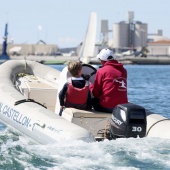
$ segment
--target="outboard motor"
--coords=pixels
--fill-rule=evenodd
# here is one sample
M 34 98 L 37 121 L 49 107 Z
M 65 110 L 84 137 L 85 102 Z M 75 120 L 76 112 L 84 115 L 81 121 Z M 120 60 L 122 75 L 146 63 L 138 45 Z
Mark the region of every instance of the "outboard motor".
M 117 105 L 113 111 L 110 124 L 110 130 L 112 139 L 119 138 L 123 138 L 121 137 L 127 138 L 132 137 L 136 138 L 137 137 L 145 137 L 146 133 L 146 125 L 147 125 L 145 108 L 142 107 L 131 103 L 126 103 L 128 104 L 123 104 Z

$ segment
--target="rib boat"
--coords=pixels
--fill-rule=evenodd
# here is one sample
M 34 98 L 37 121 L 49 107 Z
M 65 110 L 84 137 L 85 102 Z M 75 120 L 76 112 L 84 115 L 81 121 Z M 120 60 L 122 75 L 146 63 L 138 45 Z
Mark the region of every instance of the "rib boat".
M 91 142 L 95 141 L 94 136 L 88 130 L 66 120 L 57 114 L 55 113 L 57 100 L 58 85 L 56 81 L 61 73 L 59 71 L 34 61 L 16 60 L 9 60 L 0 65 L 0 105 L 0 121 L 6 125 L 28 136 L 38 143 L 45 144 L 54 143 L 60 140 L 82 140 L 87 142 Z
M 70 76 L 66 66 L 61 72 L 49 66 L 34 61 L 20 60 L 9 60 L 0 65 L 0 122 L 1 122 L 11 128 L 16 130 L 29 137 L 35 141 L 42 144 L 56 143 L 57 141 L 66 140 L 82 140 L 86 142 L 90 142 L 101 141 L 108 138 L 110 140 L 118 138 L 141 137 L 153 137 L 170 138 L 170 133 L 166 130 L 170 128 L 170 123 L 169 119 L 148 110 L 141 106 L 128 102 L 130 103 L 121 104 L 116 107 L 112 113 L 97 112 L 93 110 L 88 111 L 71 108 L 65 108 L 59 116 L 60 108 L 58 98 L 58 93 L 63 85 Z M 92 66 L 87 64 L 83 64 L 83 77 L 93 83 L 97 69 Z

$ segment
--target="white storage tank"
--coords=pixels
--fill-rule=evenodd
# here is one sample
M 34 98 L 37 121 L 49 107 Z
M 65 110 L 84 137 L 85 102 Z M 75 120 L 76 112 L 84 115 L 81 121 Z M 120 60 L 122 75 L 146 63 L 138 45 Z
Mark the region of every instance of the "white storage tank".
M 147 28 L 147 24 L 142 23 L 140 22 L 136 22 L 135 25 L 135 31 L 134 42 L 134 46 L 137 47 L 142 47 L 147 45 L 147 32 L 148 32 Z
M 129 31 L 128 33 L 129 28 L 129 24 L 124 22 L 119 22 L 121 23 L 117 23 L 113 25 L 113 47 L 116 48 L 128 47 L 128 35 Z

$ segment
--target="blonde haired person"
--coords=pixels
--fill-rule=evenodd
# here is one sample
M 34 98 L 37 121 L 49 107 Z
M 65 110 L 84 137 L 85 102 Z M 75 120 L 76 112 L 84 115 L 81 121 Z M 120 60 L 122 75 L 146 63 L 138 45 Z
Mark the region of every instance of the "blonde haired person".
M 62 110 L 65 107 L 70 107 L 84 110 L 88 110 L 92 108 L 91 101 L 91 97 L 89 87 L 89 82 L 83 79 L 81 75 L 82 75 L 82 66 L 80 62 L 76 61 L 71 61 L 73 62 L 69 62 L 68 66 L 68 70 L 70 73 L 72 77 L 69 78 L 67 82 L 68 83 L 65 83 L 62 89 L 59 93 L 59 96 L 60 106 Z

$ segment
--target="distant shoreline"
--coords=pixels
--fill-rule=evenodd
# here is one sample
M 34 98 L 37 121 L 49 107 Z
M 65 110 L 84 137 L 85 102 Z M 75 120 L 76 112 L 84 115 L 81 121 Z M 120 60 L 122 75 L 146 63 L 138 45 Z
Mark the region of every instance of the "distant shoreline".
M 150 64 L 159 65 L 163 64 L 166 65 L 170 65 L 170 57 L 166 56 L 149 56 L 145 58 L 146 57 L 138 57 L 130 56 L 126 56 L 124 57 L 120 57 L 116 59 L 118 61 L 124 64 L 135 64 L 152 65 Z M 77 56 L 10 56 L 10 59 L 15 60 L 21 60 L 26 58 L 26 60 L 31 60 L 43 63 L 44 64 L 50 65 L 51 64 L 66 64 L 70 61 L 76 61 L 80 58 Z M 99 63 L 101 62 L 94 58 L 91 58 L 91 60 L 89 64 L 101 64 Z

